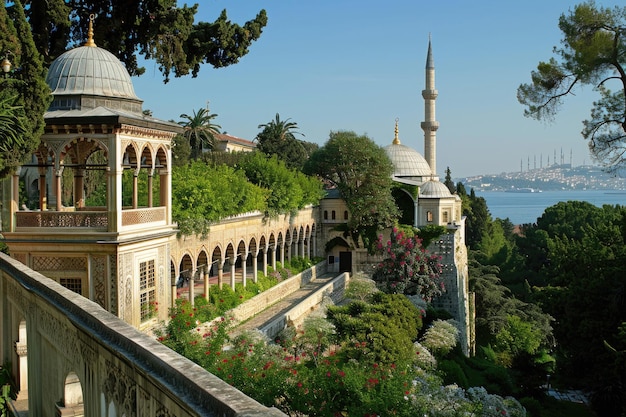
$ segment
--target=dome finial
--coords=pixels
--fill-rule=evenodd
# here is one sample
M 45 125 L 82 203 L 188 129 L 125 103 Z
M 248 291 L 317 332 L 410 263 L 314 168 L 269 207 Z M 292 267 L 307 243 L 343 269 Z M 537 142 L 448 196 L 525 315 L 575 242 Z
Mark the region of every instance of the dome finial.
M 398 124 L 399 118 L 396 118 L 395 121 L 395 126 L 394 133 L 395 133 L 393 142 L 392 143 L 396 145 L 400 144 L 400 142 L 398 134 L 399 133 Z
M 88 38 L 85 44 L 83 45 L 86 46 L 95 47 L 96 45 L 93 39 L 94 32 L 93 31 L 93 22 L 95 18 L 95 14 L 90 14 L 89 19 Z

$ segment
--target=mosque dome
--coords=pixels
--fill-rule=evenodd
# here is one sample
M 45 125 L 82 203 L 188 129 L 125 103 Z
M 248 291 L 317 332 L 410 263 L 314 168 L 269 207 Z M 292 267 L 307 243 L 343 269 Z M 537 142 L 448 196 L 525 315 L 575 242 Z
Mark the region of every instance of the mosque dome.
M 135 93 L 129 73 L 120 61 L 111 53 L 95 46 L 81 46 L 68 51 L 56 58 L 50 66 L 46 80 L 54 96 L 67 95 L 82 95 L 101 96 L 135 100 L 139 100 Z
M 394 177 L 430 177 L 432 174 L 430 166 L 422 155 L 415 150 L 407 146 L 401 144 L 398 135 L 398 126 L 396 120 L 395 137 L 391 145 L 389 145 L 383 148 L 394 166 Z
M 438 181 L 433 180 L 429 180 L 423 184 L 420 188 L 419 198 L 448 198 L 453 197 L 446 185 Z

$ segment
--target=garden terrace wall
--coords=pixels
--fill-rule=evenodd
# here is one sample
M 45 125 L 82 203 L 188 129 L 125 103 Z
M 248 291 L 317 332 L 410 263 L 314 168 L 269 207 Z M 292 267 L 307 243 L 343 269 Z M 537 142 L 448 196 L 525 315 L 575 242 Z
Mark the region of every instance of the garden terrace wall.
M 287 297 L 299 289 L 304 285 L 314 280 L 319 276 L 326 273 L 327 269 L 327 262 L 323 261 L 308 269 L 281 282 L 269 289 L 262 292 L 231 310 L 230 313 L 236 321 L 241 322 L 245 321 L 261 312 L 273 304 Z

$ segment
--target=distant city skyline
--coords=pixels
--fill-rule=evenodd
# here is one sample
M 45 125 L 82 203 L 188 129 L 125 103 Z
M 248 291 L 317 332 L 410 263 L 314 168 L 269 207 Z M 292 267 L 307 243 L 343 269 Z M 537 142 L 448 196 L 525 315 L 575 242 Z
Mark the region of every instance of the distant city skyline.
M 216 0 L 199 6 L 197 20 L 213 21 L 225 7 L 232 22 L 242 24 L 251 19 L 263 8 L 267 10 L 268 24 L 260 38 L 238 64 L 221 69 L 201 68 L 198 78 L 175 78 L 165 85 L 154 61 L 146 62 L 146 74 L 133 79 L 137 94 L 156 118 L 179 121 L 180 115 L 210 105 L 210 112 L 219 114 L 215 122 L 231 135 L 251 140 L 260 132 L 258 125 L 269 122 L 277 114 L 298 124 L 304 140 L 324 145 L 331 131 L 350 130 L 367 135 L 382 147 L 393 141 L 395 119 L 399 118 L 399 137 L 402 143 L 424 153 L 423 132 L 419 125 L 424 118 L 424 102 L 421 95 L 425 80 L 425 65 L 429 34 L 432 38 L 438 95 L 436 117 L 440 124 L 437 134 L 437 174 L 442 177 L 449 166 L 454 177 L 516 171 L 520 169 L 520 160 L 540 154 L 539 150 L 572 149 L 574 166 L 592 162 L 588 148 L 580 133 L 595 97 L 592 91 L 576 91 L 576 97 L 570 97 L 551 125 L 525 118 L 516 97 L 517 86 L 530 81 L 530 74 L 540 62 L 552 57 L 552 48 L 560 44 L 559 17 L 580 1 L 547 2 L 539 0 L 520 2 L 498 2 L 494 0 L 425 2 L 407 0 L 384 2 L 347 0 L 340 2 L 322 0 L 313 3 L 276 0 L 267 3 L 250 0 L 229 1 Z M 597 1 L 597 5 L 614 7 L 614 3 Z

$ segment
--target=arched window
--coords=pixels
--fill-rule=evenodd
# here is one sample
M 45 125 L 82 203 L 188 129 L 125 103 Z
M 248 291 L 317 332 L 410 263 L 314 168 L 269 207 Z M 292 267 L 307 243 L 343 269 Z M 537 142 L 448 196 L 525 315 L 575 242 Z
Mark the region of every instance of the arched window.
M 334 209 L 331 214 L 332 218 L 332 220 L 335 220 L 336 218 L 336 213 Z
M 346 211 L 348 210 L 344 211 L 344 220 L 348 220 L 348 211 Z
M 443 216 L 442 214 L 443 220 L 444 223 L 448 223 L 449 222 L 449 218 L 448 211 L 443 211 Z
M 326 210 L 324 210 L 323 217 L 324 215 L 324 220 L 328 220 L 328 211 Z
M 433 215 L 431 211 L 427 211 L 427 222 L 432 222 L 433 220 Z

